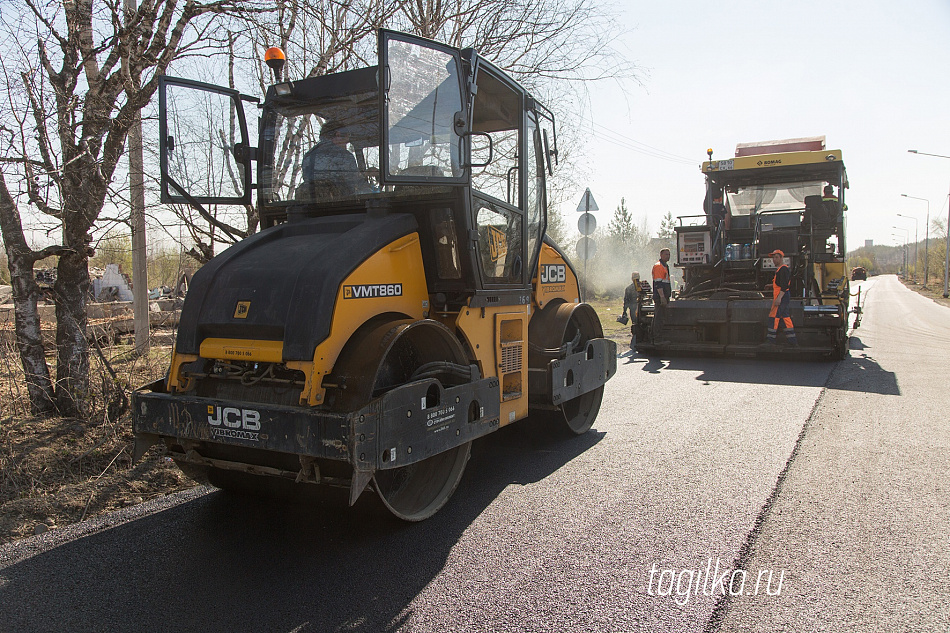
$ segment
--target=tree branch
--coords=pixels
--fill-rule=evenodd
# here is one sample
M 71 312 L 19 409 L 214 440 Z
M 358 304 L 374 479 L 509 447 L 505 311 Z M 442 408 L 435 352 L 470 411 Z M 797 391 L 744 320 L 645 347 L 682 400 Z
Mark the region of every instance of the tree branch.
M 24 157 L 19 157 L 17 158 L 0 158 L 0 164 L 29 164 L 33 166 L 42 168 L 46 170 L 47 167 L 43 162 L 29 159 Z
M 62 245 L 54 245 L 52 246 L 48 246 L 38 251 L 34 251 L 35 261 L 40 261 L 52 256 L 62 256 L 67 254 L 76 252 L 74 249 L 66 247 Z

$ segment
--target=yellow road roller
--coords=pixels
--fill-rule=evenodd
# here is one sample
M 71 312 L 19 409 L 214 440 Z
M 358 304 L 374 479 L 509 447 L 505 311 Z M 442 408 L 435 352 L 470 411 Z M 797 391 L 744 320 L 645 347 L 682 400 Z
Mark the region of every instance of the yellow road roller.
M 370 486 L 393 515 L 409 521 L 425 520 L 443 506 L 461 481 L 473 440 L 531 415 L 575 435 L 589 431 L 599 411 L 605 383 L 616 371 L 616 344 L 605 338 L 595 310 L 581 301 L 574 267 L 546 234 L 546 180 L 558 161 L 554 115 L 511 78 L 476 53 L 384 29 L 379 33 L 378 65 L 293 81 L 279 79 L 280 54 L 268 55 L 277 79 L 258 105 L 258 146 L 251 145 L 243 104 L 259 101 L 230 89 L 166 76 L 160 86 L 160 149 L 162 202 L 188 205 L 213 218 L 207 205 L 250 204 L 254 190 L 262 229 L 219 254 L 195 274 L 185 300 L 168 376 L 134 393 L 135 459 L 159 442 L 186 474 L 226 489 L 269 478 L 348 489 L 350 505 Z

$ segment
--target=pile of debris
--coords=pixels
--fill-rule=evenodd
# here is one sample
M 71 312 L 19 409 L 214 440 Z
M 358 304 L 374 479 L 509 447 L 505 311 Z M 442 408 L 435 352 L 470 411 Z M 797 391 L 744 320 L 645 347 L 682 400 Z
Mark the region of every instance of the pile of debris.
M 92 299 L 96 302 L 132 301 L 133 297 L 131 281 L 126 274 L 120 272 L 117 264 L 108 264 L 104 269 L 90 268 L 91 288 Z
M 89 273 L 91 281 L 89 301 L 99 303 L 133 300 L 132 282 L 127 274 L 121 272 L 117 264 L 108 264 L 105 268 L 91 267 Z M 163 285 L 149 291 L 148 296 L 149 300 L 183 298 L 186 293 L 190 279 L 188 272 L 183 272 L 175 288 Z M 41 301 L 53 304 L 53 289 L 57 276 L 57 271 L 54 267 L 34 270 L 35 279 L 43 295 Z M 0 305 L 12 302 L 12 292 L 9 286 L 0 286 Z
M 117 264 L 108 264 L 105 268 L 91 267 L 89 271 L 91 281 L 89 301 L 95 302 L 132 301 L 133 297 L 131 281 L 128 276 L 120 271 Z M 57 278 L 57 270 L 54 268 L 34 269 L 34 277 L 43 295 L 43 300 L 48 303 L 53 303 L 53 288 Z
M 120 272 L 118 265 L 110 264 L 103 268 L 90 268 L 91 289 L 87 307 L 87 329 L 90 337 L 112 341 L 134 331 L 132 285 L 127 275 Z M 149 291 L 148 316 L 151 328 L 176 328 L 181 308 L 191 277 L 187 271 L 180 275 L 175 288 L 163 285 Z M 53 287 L 56 281 L 56 268 L 34 270 L 35 278 L 43 294 L 38 308 L 44 340 L 51 344 L 55 342 L 56 317 L 53 296 Z M 0 286 L 0 341 L 15 341 L 14 315 L 11 286 Z

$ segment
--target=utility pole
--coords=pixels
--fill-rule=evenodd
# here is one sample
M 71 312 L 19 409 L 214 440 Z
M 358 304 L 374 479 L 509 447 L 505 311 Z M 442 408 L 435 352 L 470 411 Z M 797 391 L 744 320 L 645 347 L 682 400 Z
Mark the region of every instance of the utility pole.
M 950 298 L 950 198 L 948 198 L 948 215 L 947 240 L 945 258 L 945 280 L 943 298 Z M 911 153 L 948 159 L 950 159 L 950 156 L 921 152 L 915 149 L 911 149 L 907 151 Z M 928 203 L 928 217 L 929 215 L 929 201 Z M 928 222 L 929 225 L 929 217 Z
M 918 248 L 919 244 L 917 228 L 919 223 L 915 217 L 902 214 L 898 213 L 897 216 L 907 219 L 911 219 L 915 221 L 915 266 L 913 276 L 913 285 L 917 283 L 916 273 L 919 266 L 919 259 Z
M 948 217 L 946 229 L 945 260 L 945 279 L 943 297 L 946 298 L 950 298 L 950 195 L 948 195 Z
M 901 194 L 900 196 L 927 202 L 927 210 L 925 224 L 925 262 L 924 281 L 923 288 L 927 289 L 929 265 L 929 200 L 922 198 L 905 194 Z
M 142 135 L 141 112 L 136 112 L 128 135 L 127 148 L 129 159 L 130 213 L 132 236 L 132 261 L 134 343 L 136 354 L 143 355 L 149 350 L 149 315 L 145 216 L 143 140 Z M 127 23 L 137 11 L 136 0 L 123 0 Z M 139 88 L 138 82 L 131 77 L 131 70 L 128 58 L 123 56 L 123 65 L 130 83 L 128 89 L 135 90 Z

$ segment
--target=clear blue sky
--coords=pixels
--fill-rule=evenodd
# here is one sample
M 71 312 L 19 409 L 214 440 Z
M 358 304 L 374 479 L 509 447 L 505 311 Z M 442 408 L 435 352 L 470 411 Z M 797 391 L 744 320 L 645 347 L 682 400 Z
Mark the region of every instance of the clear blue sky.
M 881 1 L 797 0 L 793 2 L 745 0 L 716 3 L 696 0 L 671 0 L 667 2 L 629 2 L 617 8 L 630 32 L 623 45 L 631 59 L 644 69 L 642 86 L 602 83 L 593 89 L 591 121 L 583 123 L 593 138 L 587 148 L 586 180 L 599 206 L 598 223 L 604 227 L 623 196 L 637 221 L 645 216 L 652 232 L 668 210 L 675 216 L 700 213 L 704 189 L 699 166 L 710 146 L 716 158 L 732 156 L 737 142 L 825 135 L 829 149 L 842 149 L 849 176 L 848 249 L 852 249 L 873 238 L 875 244 L 896 244 L 894 225 L 907 227 L 913 241 L 914 222 L 896 217 L 896 212 L 919 216 L 920 240 L 924 237 L 926 202 L 901 197 L 902 193 L 930 200 L 930 215 L 947 219 L 947 200 L 950 189 L 950 159 L 910 155 L 908 149 L 950 156 L 950 0 L 927 0 L 899 3 Z M 570 228 L 575 229 L 582 188 L 562 210 Z M 671 161 L 655 157 L 658 153 L 680 157 Z

